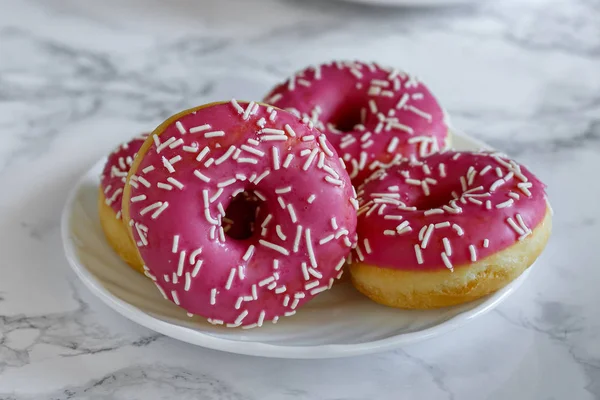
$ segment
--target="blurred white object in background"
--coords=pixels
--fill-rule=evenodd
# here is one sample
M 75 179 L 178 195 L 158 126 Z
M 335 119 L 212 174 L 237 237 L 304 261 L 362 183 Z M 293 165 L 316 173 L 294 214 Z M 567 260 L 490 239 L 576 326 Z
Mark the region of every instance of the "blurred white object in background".
M 368 4 L 374 5 L 395 6 L 402 7 L 400 6 L 421 7 L 444 6 L 459 5 L 477 2 L 477 0 L 336 0 L 334 1 Z M 479 2 L 486 1 L 484 0 L 479 0 Z

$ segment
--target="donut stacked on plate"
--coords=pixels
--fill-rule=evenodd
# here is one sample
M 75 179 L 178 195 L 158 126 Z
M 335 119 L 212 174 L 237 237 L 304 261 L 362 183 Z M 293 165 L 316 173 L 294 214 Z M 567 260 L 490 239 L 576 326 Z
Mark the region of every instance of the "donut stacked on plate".
M 542 183 L 528 169 L 496 152 L 450 152 L 450 129 L 443 109 L 424 84 L 405 72 L 360 62 L 336 62 L 302 70 L 270 91 L 263 102 L 217 102 L 186 110 L 167 119 L 150 134 L 130 140 L 110 155 L 103 172 L 99 196 L 100 219 L 109 242 L 131 267 L 147 275 L 166 299 L 213 324 L 229 327 L 255 328 L 293 314 L 306 302 L 328 289 L 349 269 L 355 288 L 378 303 L 401 308 L 430 308 L 454 305 L 482 297 L 505 286 L 531 265 L 544 248 L 550 233 L 551 218 Z

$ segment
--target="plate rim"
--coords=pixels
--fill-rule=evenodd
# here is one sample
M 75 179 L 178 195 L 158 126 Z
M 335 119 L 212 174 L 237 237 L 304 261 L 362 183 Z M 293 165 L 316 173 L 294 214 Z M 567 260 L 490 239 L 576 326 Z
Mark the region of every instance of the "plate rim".
M 215 336 L 186 327 L 174 324 L 153 316 L 111 293 L 77 257 L 76 243 L 71 234 L 71 221 L 75 200 L 80 189 L 90 172 L 106 161 L 106 157 L 102 157 L 85 171 L 70 190 L 61 213 L 61 237 L 65 256 L 71 268 L 89 290 L 106 305 L 122 316 L 146 328 L 175 339 L 202 347 L 238 354 L 271 358 L 318 359 L 349 357 L 375 353 L 395 349 L 405 345 L 424 341 L 454 330 L 464 325 L 471 320 L 487 313 L 503 302 L 506 298 L 517 290 L 528 277 L 535 262 L 510 284 L 490 295 L 485 301 L 471 309 L 456 315 L 441 323 L 418 331 L 400 334 L 368 342 L 347 344 L 302 345 L 294 346 L 270 344 L 258 341 L 239 341 Z M 469 141 L 480 148 L 494 149 L 484 142 L 454 129 L 452 135 Z

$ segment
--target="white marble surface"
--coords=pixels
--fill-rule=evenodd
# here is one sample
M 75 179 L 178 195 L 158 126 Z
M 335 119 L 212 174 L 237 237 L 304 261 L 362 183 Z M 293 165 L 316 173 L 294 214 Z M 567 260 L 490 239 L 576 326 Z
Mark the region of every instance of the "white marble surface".
M 0 0 L 0 337 L 0 399 L 348 399 L 541 399 L 600 399 L 600 259 L 596 243 L 600 238 L 598 166 L 600 159 L 600 2 L 596 0 L 482 0 L 479 6 L 434 10 L 396 10 L 314 0 L 116 0 L 96 1 L 58 0 Z M 158 124 L 164 117 L 183 108 L 216 99 L 259 99 L 269 86 L 300 67 L 334 58 L 370 59 L 414 71 L 432 87 L 450 111 L 457 126 L 520 159 L 545 179 L 556 212 L 554 235 L 537 268 L 522 288 L 496 311 L 444 337 L 393 352 L 341 360 L 302 361 L 251 358 L 197 348 L 161 336 L 130 323 L 93 298 L 69 270 L 59 241 L 59 214 L 69 188 L 89 166 L 122 139 Z

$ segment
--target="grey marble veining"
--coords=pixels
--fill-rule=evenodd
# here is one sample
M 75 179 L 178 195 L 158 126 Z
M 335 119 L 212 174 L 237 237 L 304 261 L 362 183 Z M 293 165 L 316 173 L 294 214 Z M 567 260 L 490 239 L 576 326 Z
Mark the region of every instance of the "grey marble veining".
M 600 268 L 595 242 L 600 241 L 599 182 L 597 173 L 600 153 L 600 3 L 596 0 L 487 0 L 473 6 L 433 9 L 392 9 L 321 0 L 233 0 L 214 2 L 195 0 L 109 0 L 98 2 L 67 0 L 0 0 L 0 253 L 0 399 L 151 399 L 155 398 L 208 399 L 400 399 L 600 399 Z M 555 213 L 552 241 L 526 283 L 497 310 L 446 336 L 396 351 L 342 360 L 281 360 L 246 357 L 198 348 L 166 338 L 125 320 L 95 299 L 68 269 L 59 238 L 59 215 L 69 187 L 90 165 L 120 141 L 139 131 L 150 129 L 176 111 L 214 99 L 259 99 L 269 87 L 300 67 L 336 58 L 369 59 L 411 70 L 427 82 L 448 109 L 456 126 L 508 153 L 532 168 L 546 182 Z

